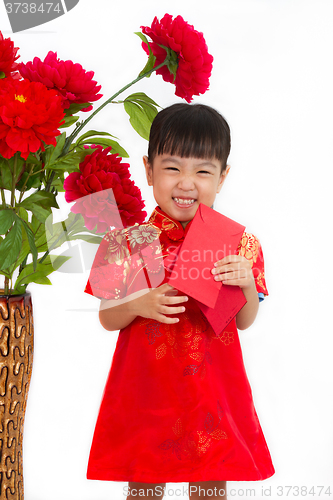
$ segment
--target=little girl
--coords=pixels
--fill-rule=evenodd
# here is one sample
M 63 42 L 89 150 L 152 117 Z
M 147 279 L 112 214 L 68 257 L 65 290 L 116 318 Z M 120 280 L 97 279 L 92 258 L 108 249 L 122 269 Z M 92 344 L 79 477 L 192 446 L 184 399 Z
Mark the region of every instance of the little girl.
M 166 482 L 189 482 L 189 496 L 192 500 L 207 497 L 225 499 L 226 481 L 262 480 L 275 473 L 253 403 L 251 391 L 244 367 L 237 329 L 246 329 L 254 322 L 261 299 L 267 294 L 264 275 L 263 257 L 259 241 L 251 234 L 244 232 L 236 253 L 216 262 L 211 271 L 211 278 L 242 289 L 247 302 L 221 334 L 216 335 L 194 299 L 175 290 L 168 282 L 175 252 L 185 238 L 200 203 L 211 208 L 229 172 L 227 161 L 230 149 L 230 129 L 224 118 L 212 108 L 202 105 L 176 104 L 159 112 L 152 125 L 148 153 L 144 160 L 148 184 L 152 186 L 157 205 L 148 222 L 142 225 L 107 233 L 99 247 L 85 291 L 101 298 L 100 322 L 107 331 L 120 331 L 96 426 L 90 454 L 87 479 L 128 481 L 127 498 L 143 497 L 162 498 Z M 147 285 L 147 272 L 152 279 L 152 284 Z

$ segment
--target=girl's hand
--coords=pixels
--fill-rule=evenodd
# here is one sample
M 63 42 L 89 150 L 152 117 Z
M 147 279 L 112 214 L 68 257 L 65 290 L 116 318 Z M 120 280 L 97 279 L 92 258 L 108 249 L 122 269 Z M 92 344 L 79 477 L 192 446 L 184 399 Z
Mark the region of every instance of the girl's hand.
M 171 324 L 179 322 L 179 318 L 172 318 L 165 315 L 176 314 L 186 311 L 184 306 L 172 307 L 172 305 L 188 301 L 188 296 L 175 296 L 178 292 L 174 287 L 167 283 L 166 283 L 147 293 L 136 300 L 137 315 L 139 316 L 156 320 L 162 323 Z
M 255 284 L 250 261 L 243 256 L 235 255 L 228 255 L 214 264 L 215 267 L 211 271 L 216 281 L 222 281 L 222 284 L 239 286 L 243 289 L 251 288 Z

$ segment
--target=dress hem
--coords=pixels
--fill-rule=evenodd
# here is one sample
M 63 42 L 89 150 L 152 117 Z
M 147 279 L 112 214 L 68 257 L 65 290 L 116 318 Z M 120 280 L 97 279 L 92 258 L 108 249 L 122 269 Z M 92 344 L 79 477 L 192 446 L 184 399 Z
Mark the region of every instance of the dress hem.
M 211 468 L 207 471 L 203 472 L 199 470 L 193 471 L 192 473 L 180 474 L 172 474 L 164 473 L 160 476 L 148 471 L 133 471 L 113 469 L 90 468 L 87 472 L 87 479 L 92 480 L 134 482 L 159 483 L 167 483 L 207 481 L 253 481 L 264 480 L 272 476 L 276 472 L 271 466 L 271 464 L 267 464 L 267 469 L 263 473 L 246 470 L 234 469 L 224 467 L 215 471 Z

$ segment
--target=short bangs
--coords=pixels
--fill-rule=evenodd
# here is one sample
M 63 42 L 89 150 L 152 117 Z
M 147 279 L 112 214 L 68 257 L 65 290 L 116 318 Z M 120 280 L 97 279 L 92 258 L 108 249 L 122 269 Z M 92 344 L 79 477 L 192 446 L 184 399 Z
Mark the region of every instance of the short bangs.
M 166 108 L 158 113 L 153 122 L 151 127 L 148 151 L 148 161 L 152 165 L 156 155 L 165 154 L 176 155 L 182 157 L 191 157 L 203 159 L 218 159 L 221 163 L 221 173 L 225 170 L 230 150 L 230 128 L 223 116 L 214 109 L 208 106 L 199 104 L 192 105 L 183 103 L 179 103 Z

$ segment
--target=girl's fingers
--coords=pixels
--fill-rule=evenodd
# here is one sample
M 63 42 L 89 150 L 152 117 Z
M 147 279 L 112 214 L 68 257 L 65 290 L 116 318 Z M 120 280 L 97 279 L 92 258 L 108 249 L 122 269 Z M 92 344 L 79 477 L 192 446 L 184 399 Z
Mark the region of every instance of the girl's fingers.
M 235 262 L 239 262 L 243 261 L 244 258 L 245 257 L 234 254 L 230 255 L 225 256 L 223 259 L 222 259 L 214 263 L 214 266 L 217 267 L 221 265 L 225 265 L 226 264 Z
M 214 276 L 214 279 L 217 281 L 221 281 L 226 280 L 228 281 L 234 279 L 243 279 L 248 277 L 248 274 L 246 270 L 242 270 L 240 271 L 236 271 L 225 273 L 221 273 Z
M 179 318 L 173 318 L 165 316 L 161 314 L 160 313 L 156 319 L 156 320 L 162 323 L 169 324 L 174 324 L 179 322 Z
M 171 296 L 167 296 L 169 297 L 164 297 L 163 302 L 163 304 L 174 304 L 188 301 L 188 297 L 186 296 L 177 296 L 173 297 Z
M 177 314 L 181 313 L 185 311 L 185 307 L 184 306 L 176 307 L 165 306 L 161 306 L 158 308 L 158 312 L 162 314 Z
M 173 286 L 168 283 L 164 283 L 164 284 L 158 287 L 159 292 L 164 293 L 171 291 L 178 291 Z

